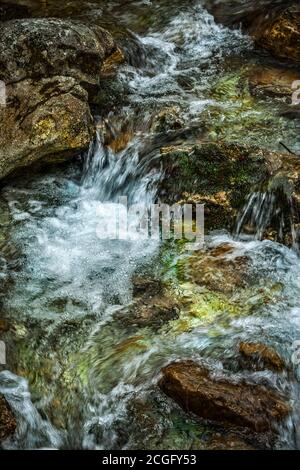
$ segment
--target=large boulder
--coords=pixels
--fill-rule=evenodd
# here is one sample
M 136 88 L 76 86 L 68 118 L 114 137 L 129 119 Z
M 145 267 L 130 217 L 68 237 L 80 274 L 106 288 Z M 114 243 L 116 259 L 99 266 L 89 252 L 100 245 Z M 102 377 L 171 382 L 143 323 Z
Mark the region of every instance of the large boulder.
M 77 20 L 64 20 L 49 18 L 23 19 L 8 21 L 1 24 L 0 35 L 0 79 L 6 86 L 6 103 L 0 104 L 0 179 L 23 167 L 36 163 L 40 165 L 51 162 L 62 161 L 87 148 L 95 132 L 95 128 L 91 114 L 89 104 L 100 90 L 102 81 L 112 75 L 122 56 L 109 32 L 96 25 L 90 26 Z
M 231 228 L 235 220 L 237 212 L 241 207 L 252 188 L 266 180 L 280 168 L 282 155 L 255 147 L 235 143 L 215 142 L 203 142 L 193 146 L 175 147 L 166 147 L 161 150 L 161 161 L 164 171 L 158 190 L 158 196 L 164 202 L 172 204 L 177 202 L 205 204 L 205 224 L 208 229 L 223 228 Z
M 253 36 L 257 43 L 276 57 L 282 59 L 287 59 L 298 64 L 300 63 L 300 7 L 292 8 L 286 10 L 268 22 L 261 28 L 257 28 L 253 29 Z
M 75 78 L 78 82 L 90 87 L 99 85 L 101 67 L 105 59 L 116 51 L 116 45 L 110 33 L 98 26 L 90 26 L 75 20 L 69 20 L 38 18 L 40 19 L 23 19 L 5 22 L 1 25 L 0 42 L 0 79 L 8 84 L 31 78 L 36 79 L 47 78 L 58 75 Z
M 277 424 L 284 420 L 288 415 L 290 410 L 289 406 L 280 395 L 260 385 L 255 385 L 224 375 L 218 378 L 214 375 L 204 366 L 191 361 L 175 362 L 170 364 L 162 370 L 162 376 L 159 385 L 163 391 L 187 411 L 194 413 L 202 418 L 227 425 L 249 429 L 258 433 L 264 433 L 270 431 L 276 431 Z
M 0 395 L 0 442 L 3 441 L 9 437 L 15 432 L 16 426 L 16 422 L 14 416 L 13 416 L 9 406 L 4 397 Z
M 35 163 L 46 163 L 62 161 L 77 152 L 86 149 L 94 133 L 94 127 L 88 103 L 87 93 L 73 78 L 63 77 L 55 77 L 35 82 L 29 79 L 16 84 L 7 86 L 7 107 L 0 107 L 0 179 L 20 168 Z

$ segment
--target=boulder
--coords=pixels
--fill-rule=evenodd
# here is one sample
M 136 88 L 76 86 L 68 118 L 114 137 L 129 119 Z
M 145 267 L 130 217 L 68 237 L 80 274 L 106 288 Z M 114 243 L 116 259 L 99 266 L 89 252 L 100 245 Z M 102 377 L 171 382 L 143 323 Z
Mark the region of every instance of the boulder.
M 13 416 L 9 406 L 4 397 L 0 395 L 0 442 L 3 441 L 9 437 L 14 434 L 16 427 L 16 422 L 14 416 Z
M 208 368 L 193 361 L 173 362 L 163 369 L 159 385 L 161 389 L 187 411 L 191 412 L 202 418 L 227 425 L 239 427 L 251 430 L 257 433 L 265 433 L 269 431 L 276 431 L 276 426 L 287 417 L 290 411 L 290 407 L 278 393 L 271 391 L 260 385 L 254 385 L 224 373 L 218 378 L 210 372 Z
M 297 64 L 300 62 L 300 7 L 292 7 L 282 12 L 263 25 L 263 27 L 253 29 L 253 33 L 252 34 L 257 44 L 279 59 L 288 60 Z
M 241 342 L 239 345 L 239 352 L 243 358 L 243 363 L 251 369 L 258 370 L 270 369 L 275 371 L 280 372 L 284 369 L 285 365 L 284 361 L 274 349 L 265 345 L 261 343 L 253 343 Z
M 145 277 L 135 277 L 133 280 L 133 290 L 134 300 L 131 305 L 124 310 L 121 316 L 118 314 L 123 324 L 139 327 L 150 327 L 155 331 L 162 327 L 167 322 L 178 318 L 180 306 L 177 300 L 173 298 L 162 283 L 158 280 Z
M 5 84 L 6 98 L 0 105 L 0 179 L 25 166 L 36 164 L 41 165 L 64 160 L 83 150 L 87 149 L 95 131 L 89 105 L 100 91 L 102 81 L 112 77 L 123 58 L 122 52 L 118 49 L 110 33 L 97 25 L 88 25 L 76 20 L 64 20 L 52 18 L 9 20 L 1 24 L 0 37 L 0 80 Z
M 281 67 L 261 66 L 256 66 L 249 72 L 249 86 L 251 94 L 255 96 L 262 97 L 280 98 L 283 99 L 290 104 L 292 101 L 292 84 L 299 79 L 299 73 L 295 70 Z
M 218 450 L 227 451 L 229 450 L 234 451 L 238 451 L 242 450 L 246 451 L 255 450 L 255 447 L 244 440 L 235 434 L 230 433 L 225 435 L 213 436 L 207 443 L 204 448 L 204 450 Z
M 22 167 L 37 163 L 41 164 L 62 161 L 78 152 L 87 148 L 94 132 L 94 126 L 88 103 L 88 94 L 72 77 L 53 77 L 49 79 L 43 79 L 36 82 L 31 79 L 7 86 L 7 105 L 0 108 L 0 179 L 7 176 L 14 171 Z
M 193 146 L 175 147 L 166 147 L 161 149 L 161 161 L 164 173 L 158 188 L 158 195 L 161 201 L 171 204 L 176 203 L 194 203 L 205 204 L 205 223 L 207 229 L 226 228 L 232 228 L 237 212 L 241 207 L 250 191 L 256 185 L 266 180 L 276 171 L 280 168 L 282 156 L 273 152 L 255 147 L 235 143 L 215 142 L 202 142 Z
M 66 20 L 50 18 L 39 18 L 37 19 L 22 19 L 5 22 L 1 27 L 0 38 L 0 79 L 7 84 L 13 83 L 30 78 L 37 80 L 59 75 L 67 77 L 71 77 L 89 89 L 100 85 L 100 71 L 105 59 L 115 52 L 116 46 L 110 33 L 98 26 L 85 24 L 75 20 Z

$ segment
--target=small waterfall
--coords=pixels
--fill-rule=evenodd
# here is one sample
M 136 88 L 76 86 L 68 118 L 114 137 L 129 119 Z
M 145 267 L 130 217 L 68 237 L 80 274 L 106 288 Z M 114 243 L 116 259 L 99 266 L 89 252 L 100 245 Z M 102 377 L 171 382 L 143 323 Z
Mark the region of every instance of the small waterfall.
M 62 433 L 55 429 L 47 420 L 43 419 L 32 402 L 27 381 L 23 378 L 15 375 L 8 371 L 2 371 L 0 374 L 0 393 L 5 396 L 17 420 L 17 429 L 16 434 L 12 440 L 8 439 L 3 445 L 5 449 L 18 448 L 22 449 L 41 448 L 57 448 L 61 445 L 62 439 Z
M 290 245 L 297 251 L 299 250 L 298 237 L 298 229 L 297 225 L 298 219 L 297 211 L 291 194 L 283 188 L 278 188 L 265 191 L 261 190 L 254 191 L 249 195 L 243 208 L 237 218 L 235 233 L 238 238 L 243 232 L 253 235 L 256 240 L 261 240 L 264 238 L 274 238 L 276 241 Z

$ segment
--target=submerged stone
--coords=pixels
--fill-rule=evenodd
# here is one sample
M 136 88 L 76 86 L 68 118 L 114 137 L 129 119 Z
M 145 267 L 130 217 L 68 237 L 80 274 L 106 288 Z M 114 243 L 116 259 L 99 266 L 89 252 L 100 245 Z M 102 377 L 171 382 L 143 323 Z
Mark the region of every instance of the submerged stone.
M 254 385 L 241 380 L 237 380 L 237 377 L 224 374 L 218 378 L 209 371 L 204 365 L 189 361 L 175 362 L 170 364 L 162 370 L 162 377 L 159 383 L 161 389 L 187 411 L 191 412 L 202 418 L 228 425 L 246 428 L 258 433 L 275 432 L 278 424 L 288 416 L 290 408 L 280 395 L 260 385 Z
M 257 370 L 271 369 L 279 372 L 283 370 L 285 366 L 284 361 L 274 349 L 265 345 L 261 343 L 253 343 L 241 342 L 239 345 L 239 351 L 243 358 L 246 365 L 252 369 Z
M 13 435 L 16 429 L 16 422 L 14 416 L 13 416 L 10 408 L 4 397 L 0 395 L 0 443 L 12 435 Z

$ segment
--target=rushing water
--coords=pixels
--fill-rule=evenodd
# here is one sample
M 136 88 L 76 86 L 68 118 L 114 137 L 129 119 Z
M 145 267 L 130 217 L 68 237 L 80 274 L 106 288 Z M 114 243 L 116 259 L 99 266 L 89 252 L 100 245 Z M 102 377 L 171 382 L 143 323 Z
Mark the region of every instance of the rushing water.
M 125 195 L 130 203 L 150 203 L 155 200 L 156 183 L 162 176 L 158 165 L 150 164 L 159 158 L 159 149 L 166 142 L 179 140 L 173 133 L 157 138 L 152 131 L 153 115 L 167 106 L 179 106 L 186 130 L 199 128 L 205 113 L 211 105 L 232 114 L 240 108 L 235 99 L 225 104 L 221 93 L 210 93 L 223 78 L 228 85 L 228 64 L 231 60 L 239 70 L 252 47 L 251 41 L 241 33 L 216 25 L 213 19 L 198 3 L 166 14 L 167 2 L 162 2 L 162 10 L 148 2 L 137 2 L 139 8 L 146 9 L 151 17 L 151 25 L 138 27 L 134 9 L 115 17 L 134 31 L 125 46 L 128 61 L 120 70 L 118 79 L 126 96 L 108 115 L 99 117 L 99 133 L 85 158 L 83 169 L 79 163 L 16 182 L 4 188 L 2 196 L 10 211 L 6 225 L 9 229 L 2 260 L 2 279 L 4 283 L 3 312 L 10 324 L 7 371 L 0 372 L 0 393 L 5 395 L 19 421 L 16 436 L 4 444 L 8 448 L 193 448 L 201 445 L 213 431 L 212 427 L 188 417 L 158 390 L 156 385 L 161 367 L 176 358 L 203 358 L 217 370 L 227 367 L 256 383 L 271 383 L 274 388 L 283 391 L 296 401 L 299 393 L 297 382 L 299 372 L 291 362 L 293 342 L 300 338 L 299 258 L 295 252 L 278 243 L 247 238 L 238 241 L 225 232 L 207 236 L 205 251 L 196 256 L 205 256 L 217 247 L 231 246 L 219 255 L 225 264 L 242 258 L 247 260 L 247 284 L 219 297 L 198 287 L 190 273 L 194 255 L 181 253 L 179 248 L 162 246 L 155 240 L 114 240 L 107 238 L 107 222 L 118 205 L 118 198 Z M 133 294 L 132 277 L 137 276 L 160 277 L 169 285 L 171 297 L 188 299 L 179 316 L 158 328 L 134 325 L 128 320 Z M 240 340 L 263 341 L 277 349 L 294 372 L 277 375 L 271 372 L 239 371 L 236 348 Z M 248 217 L 263 231 L 266 220 L 272 207 L 255 193 L 250 199 L 240 222 L 239 233 Z M 277 447 L 300 447 L 297 427 L 299 417 L 296 410 L 282 428 Z M 118 152 L 105 144 L 107 131 L 126 136 L 127 142 Z M 273 134 L 268 136 L 263 127 L 258 130 L 262 144 L 277 147 Z M 250 114 L 263 116 L 270 111 L 259 104 L 256 110 L 242 109 L 243 119 Z M 246 142 L 259 136 L 248 132 L 243 136 Z M 230 131 L 240 133 L 231 120 Z M 292 128 L 289 137 L 295 146 L 296 142 Z M 197 138 L 193 130 L 189 139 Z M 288 125 L 282 121 L 283 130 Z

